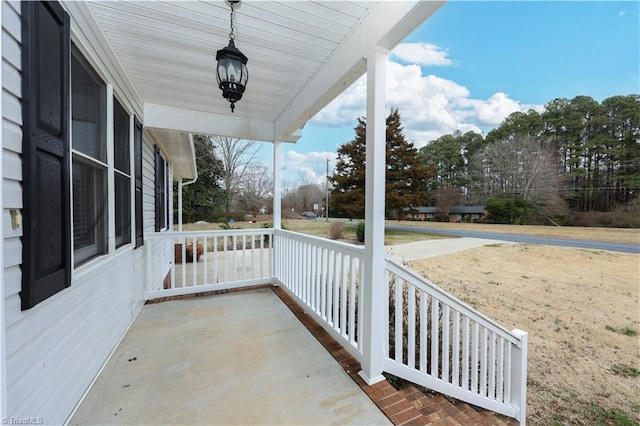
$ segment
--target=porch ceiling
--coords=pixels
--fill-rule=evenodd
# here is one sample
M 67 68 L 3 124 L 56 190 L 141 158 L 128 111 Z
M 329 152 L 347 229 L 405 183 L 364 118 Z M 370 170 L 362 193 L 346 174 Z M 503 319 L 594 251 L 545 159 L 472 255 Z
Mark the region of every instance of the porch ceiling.
M 94 44 L 106 43 L 106 54 L 112 55 L 121 64 L 126 75 L 123 79 L 143 102 L 145 128 L 159 128 L 178 132 L 214 134 L 254 140 L 295 142 L 300 136 L 300 130 L 309 119 L 365 72 L 365 59 L 375 46 L 391 49 L 441 5 L 444 1 L 259 1 L 243 0 L 236 10 L 236 46 L 248 57 L 249 83 L 242 100 L 237 103 L 235 114 L 231 114 L 228 102 L 222 98 L 215 79 L 215 52 L 228 44 L 230 8 L 224 0 L 212 1 L 91 1 L 73 4 L 84 21 L 95 28 Z

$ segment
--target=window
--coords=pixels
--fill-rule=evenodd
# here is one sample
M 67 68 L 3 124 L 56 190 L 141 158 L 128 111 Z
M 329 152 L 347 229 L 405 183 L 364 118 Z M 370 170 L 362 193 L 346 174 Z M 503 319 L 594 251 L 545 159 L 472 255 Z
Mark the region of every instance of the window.
M 143 179 L 142 172 L 142 124 L 136 117 L 134 121 L 134 162 L 135 184 L 135 224 L 136 246 L 137 247 L 143 246 L 143 190 L 142 183 Z
M 132 238 L 132 216 L 135 220 L 136 247 L 143 244 L 142 123 L 134 119 L 134 165 L 131 164 L 131 118 L 121 103 L 113 98 L 113 122 L 107 122 L 111 99 L 107 99 L 108 87 L 78 50 L 70 42 L 70 17 L 58 2 L 22 2 L 22 118 L 23 122 L 22 171 L 23 211 L 21 308 L 27 310 L 71 285 L 72 268 L 130 243 Z M 156 179 L 160 193 L 159 225 L 166 229 L 168 216 L 167 163 L 158 153 L 159 170 Z M 113 124 L 113 140 L 107 140 L 107 129 Z M 131 210 L 135 199 L 135 216 Z
M 115 98 L 113 103 L 114 115 L 114 172 L 115 194 L 115 227 L 116 247 L 120 247 L 131 242 L 131 186 L 130 163 L 130 119 L 128 114 L 118 101 Z
M 73 187 L 73 222 L 74 262 L 76 266 L 107 252 L 108 218 L 107 191 L 106 124 L 106 86 L 80 54 L 74 49 L 72 53 L 71 65 L 72 109 L 72 142 L 73 154 L 72 161 Z

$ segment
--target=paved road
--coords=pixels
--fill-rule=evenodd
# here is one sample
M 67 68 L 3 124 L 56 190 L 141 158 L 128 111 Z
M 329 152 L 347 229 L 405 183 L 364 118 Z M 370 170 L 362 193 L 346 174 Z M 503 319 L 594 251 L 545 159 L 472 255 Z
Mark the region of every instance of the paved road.
M 434 228 L 418 226 L 396 225 L 386 225 L 386 229 L 445 235 L 486 239 L 498 240 L 521 243 L 549 245 L 604 250 L 640 254 L 640 245 L 617 243 L 579 240 L 560 238 L 535 236 L 487 232 Z

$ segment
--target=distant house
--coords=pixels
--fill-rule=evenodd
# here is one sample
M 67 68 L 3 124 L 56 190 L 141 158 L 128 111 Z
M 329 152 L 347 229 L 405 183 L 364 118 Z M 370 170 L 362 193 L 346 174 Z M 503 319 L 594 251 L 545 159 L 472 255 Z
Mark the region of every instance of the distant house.
M 483 219 L 487 213 L 484 206 L 452 206 L 448 214 L 449 222 L 471 221 L 472 222 Z M 439 214 L 438 207 L 433 207 L 421 206 L 413 209 L 413 212 L 409 209 L 404 209 L 408 212 L 406 218 L 411 220 L 434 221 Z

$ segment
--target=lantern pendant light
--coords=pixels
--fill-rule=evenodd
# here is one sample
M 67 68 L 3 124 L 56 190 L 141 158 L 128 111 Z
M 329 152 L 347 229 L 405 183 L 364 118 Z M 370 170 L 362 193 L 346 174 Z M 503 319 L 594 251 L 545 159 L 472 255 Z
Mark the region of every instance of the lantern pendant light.
M 246 87 L 248 79 L 248 73 L 246 65 L 248 60 L 246 56 L 235 47 L 234 21 L 235 13 L 234 7 L 241 0 L 226 0 L 231 9 L 229 42 L 228 46 L 218 50 L 216 55 L 217 65 L 216 76 L 219 87 L 222 91 L 222 96 L 229 102 L 232 113 L 235 111 L 235 103 L 241 99 Z

